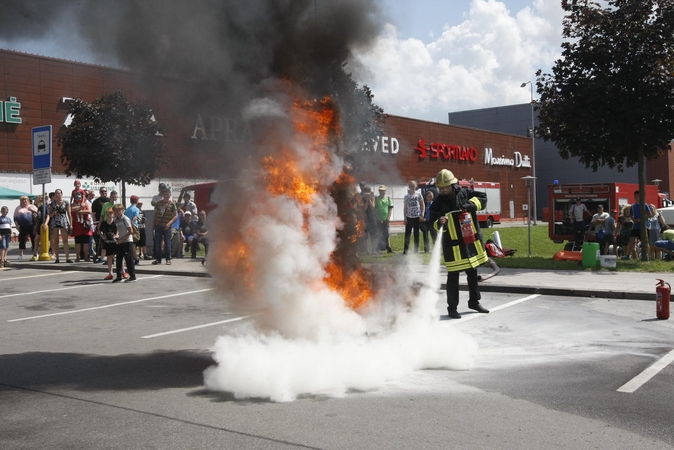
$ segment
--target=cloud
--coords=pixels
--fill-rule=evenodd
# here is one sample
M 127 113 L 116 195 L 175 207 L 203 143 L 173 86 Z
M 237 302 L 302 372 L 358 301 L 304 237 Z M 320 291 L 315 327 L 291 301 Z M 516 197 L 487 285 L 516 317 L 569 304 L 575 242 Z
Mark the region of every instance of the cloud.
M 533 80 L 538 69 L 548 72 L 560 53 L 562 12 L 559 2 L 548 0 L 535 0 L 532 4 L 513 14 L 502 2 L 494 0 L 473 0 L 466 20 L 454 26 L 446 26 L 442 34 L 427 45 L 418 39 L 400 39 L 395 26 L 388 24 L 372 48 L 358 52 L 351 67 L 358 83 L 370 85 L 375 96 L 375 102 L 389 113 L 442 122 L 446 122 L 447 112 L 529 102 L 530 93 L 520 88 L 522 81 Z

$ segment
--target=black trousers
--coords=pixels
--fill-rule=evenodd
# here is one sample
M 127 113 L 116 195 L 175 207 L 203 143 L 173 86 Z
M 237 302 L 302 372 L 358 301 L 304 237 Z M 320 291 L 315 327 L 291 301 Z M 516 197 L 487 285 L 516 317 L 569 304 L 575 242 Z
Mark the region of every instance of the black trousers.
M 419 241 L 420 221 L 420 217 L 413 218 L 407 217 L 406 219 L 404 241 L 404 252 L 408 251 L 410 240 L 410 235 L 413 231 L 414 235 L 414 250 L 417 254 L 419 250 Z
M 448 272 L 447 277 L 447 298 L 448 310 L 454 311 L 457 310 L 459 302 L 459 278 L 460 272 Z M 467 269 L 466 272 L 469 291 L 469 303 L 473 303 L 478 302 L 481 298 L 478 285 L 478 274 L 477 269 Z
M 135 266 L 133 258 L 133 243 L 129 242 L 123 243 L 118 243 L 116 249 L 116 269 L 117 277 L 121 279 L 123 272 L 123 266 L 122 261 L 125 260 L 128 272 L 130 277 L 135 277 Z
M 437 232 L 430 221 L 425 221 L 420 223 L 420 227 L 423 236 L 424 252 L 428 253 L 432 247 L 435 243 L 437 236 Z M 429 245 L 429 233 L 432 240 L 432 245 Z

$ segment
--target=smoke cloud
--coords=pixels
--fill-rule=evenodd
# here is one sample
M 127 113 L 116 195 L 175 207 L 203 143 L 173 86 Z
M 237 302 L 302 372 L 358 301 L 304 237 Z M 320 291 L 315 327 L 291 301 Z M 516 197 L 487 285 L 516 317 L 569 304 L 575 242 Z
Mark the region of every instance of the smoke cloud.
M 354 192 L 346 155 L 354 152 L 360 127 L 372 119 L 372 111 L 343 67 L 355 51 L 369 47 L 382 30 L 380 4 L 373 0 L 191 0 L 8 1 L 0 18 L 0 39 L 32 39 L 50 35 L 66 23 L 72 26 L 75 40 L 103 59 L 146 75 L 150 92 L 158 75 L 180 83 L 172 102 L 187 111 L 246 119 L 252 134 L 241 158 L 241 145 L 222 148 L 221 183 L 218 193 L 219 206 L 208 220 L 211 243 L 209 266 L 221 298 L 243 314 L 254 314 L 250 324 L 218 339 L 213 350 L 217 365 L 204 372 L 206 387 L 231 392 L 238 398 L 257 397 L 287 402 L 303 394 L 343 395 L 351 390 L 369 390 L 421 368 L 468 369 L 478 348 L 472 339 L 455 332 L 437 320 L 440 248 L 436 246 L 428 278 L 417 280 L 409 266 L 383 267 L 372 273 L 362 269 L 348 240 L 354 228 L 348 203 Z M 356 307 L 355 296 L 369 301 Z

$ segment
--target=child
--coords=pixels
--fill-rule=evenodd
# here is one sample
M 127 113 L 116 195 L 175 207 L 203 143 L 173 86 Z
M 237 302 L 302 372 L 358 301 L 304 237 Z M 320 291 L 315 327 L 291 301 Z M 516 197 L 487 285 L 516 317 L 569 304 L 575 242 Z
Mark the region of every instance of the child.
M 112 283 L 120 282 L 124 278 L 123 265 L 122 261 L 125 260 L 129 275 L 127 282 L 132 282 L 136 281 L 135 270 L 135 266 L 133 256 L 134 252 L 133 233 L 131 222 L 129 218 L 124 214 L 125 210 L 123 205 L 119 204 L 114 206 L 115 222 L 117 233 L 116 264 L 116 270 L 117 276 Z
M 80 193 L 81 194 L 81 198 L 84 199 L 86 198 L 86 192 L 81 187 L 81 181 L 76 179 L 74 182 L 74 188 L 71 193 L 70 205 L 74 202 L 76 193 Z
M 8 215 L 9 210 L 7 206 L 3 206 L 0 210 L 1 215 L 0 218 L 0 267 L 4 267 L 9 264 L 6 260 L 7 253 L 11 239 L 12 219 Z
M 105 212 L 105 220 L 102 220 L 98 227 L 99 231 L 101 246 L 101 256 L 102 258 L 107 256 L 107 263 L 109 274 L 103 279 L 108 280 L 113 280 L 112 266 L 113 260 L 116 253 L 117 246 L 116 239 L 118 237 L 117 228 L 114 218 L 115 214 L 112 208 L 108 208 Z

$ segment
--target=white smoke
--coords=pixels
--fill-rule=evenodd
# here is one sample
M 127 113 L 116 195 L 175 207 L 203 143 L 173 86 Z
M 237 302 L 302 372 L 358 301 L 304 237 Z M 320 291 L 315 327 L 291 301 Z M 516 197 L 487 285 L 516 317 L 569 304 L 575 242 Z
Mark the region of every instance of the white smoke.
M 311 143 L 301 136 L 294 135 L 292 142 L 283 144 L 284 151 L 293 150 L 301 170 L 312 175 L 321 184 L 312 197 L 311 203 L 301 203 L 287 196 L 262 193 L 246 204 L 246 213 L 240 221 L 234 220 L 231 207 L 218 208 L 220 216 L 210 224 L 221 223 L 220 219 L 234 222 L 235 231 L 221 233 L 211 253 L 217 255 L 237 247 L 244 248 L 246 256 L 233 272 L 231 256 L 224 260 L 211 257 L 211 270 L 230 304 L 255 315 L 250 324 L 218 339 L 213 349 L 216 364 L 203 373 L 207 389 L 230 392 L 237 398 L 266 398 L 280 402 L 293 400 L 302 394 L 341 396 L 352 390 L 360 391 L 376 389 L 388 381 L 401 378 L 416 370 L 435 368 L 462 370 L 471 368 L 477 348 L 475 341 L 439 321 L 437 309 L 439 280 L 440 238 L 433 249 L 433 262 L 425 279 L 416 280 L 412 268 L 401 265 L 379 280 L 387 280 L 367 305 L 356 311 L 347 306 L 349 302 L 324 283 L 326 265 L 337 245 L 337 231 L 342 226 L 335 203 L 328 190 L 341 171 L 341 160 L 332 153 L 328 160 L 317 157 Z M 273 116 L 275 125 L 266 128 L 265 143 L 280 142 L 272 136 L 290 136 L 287 129 L 277 130 L 280 108 L 268 102 L 257 102 L 247 113 Z M 236 193 L 229 192 L 230 197 L 238 198 Z

